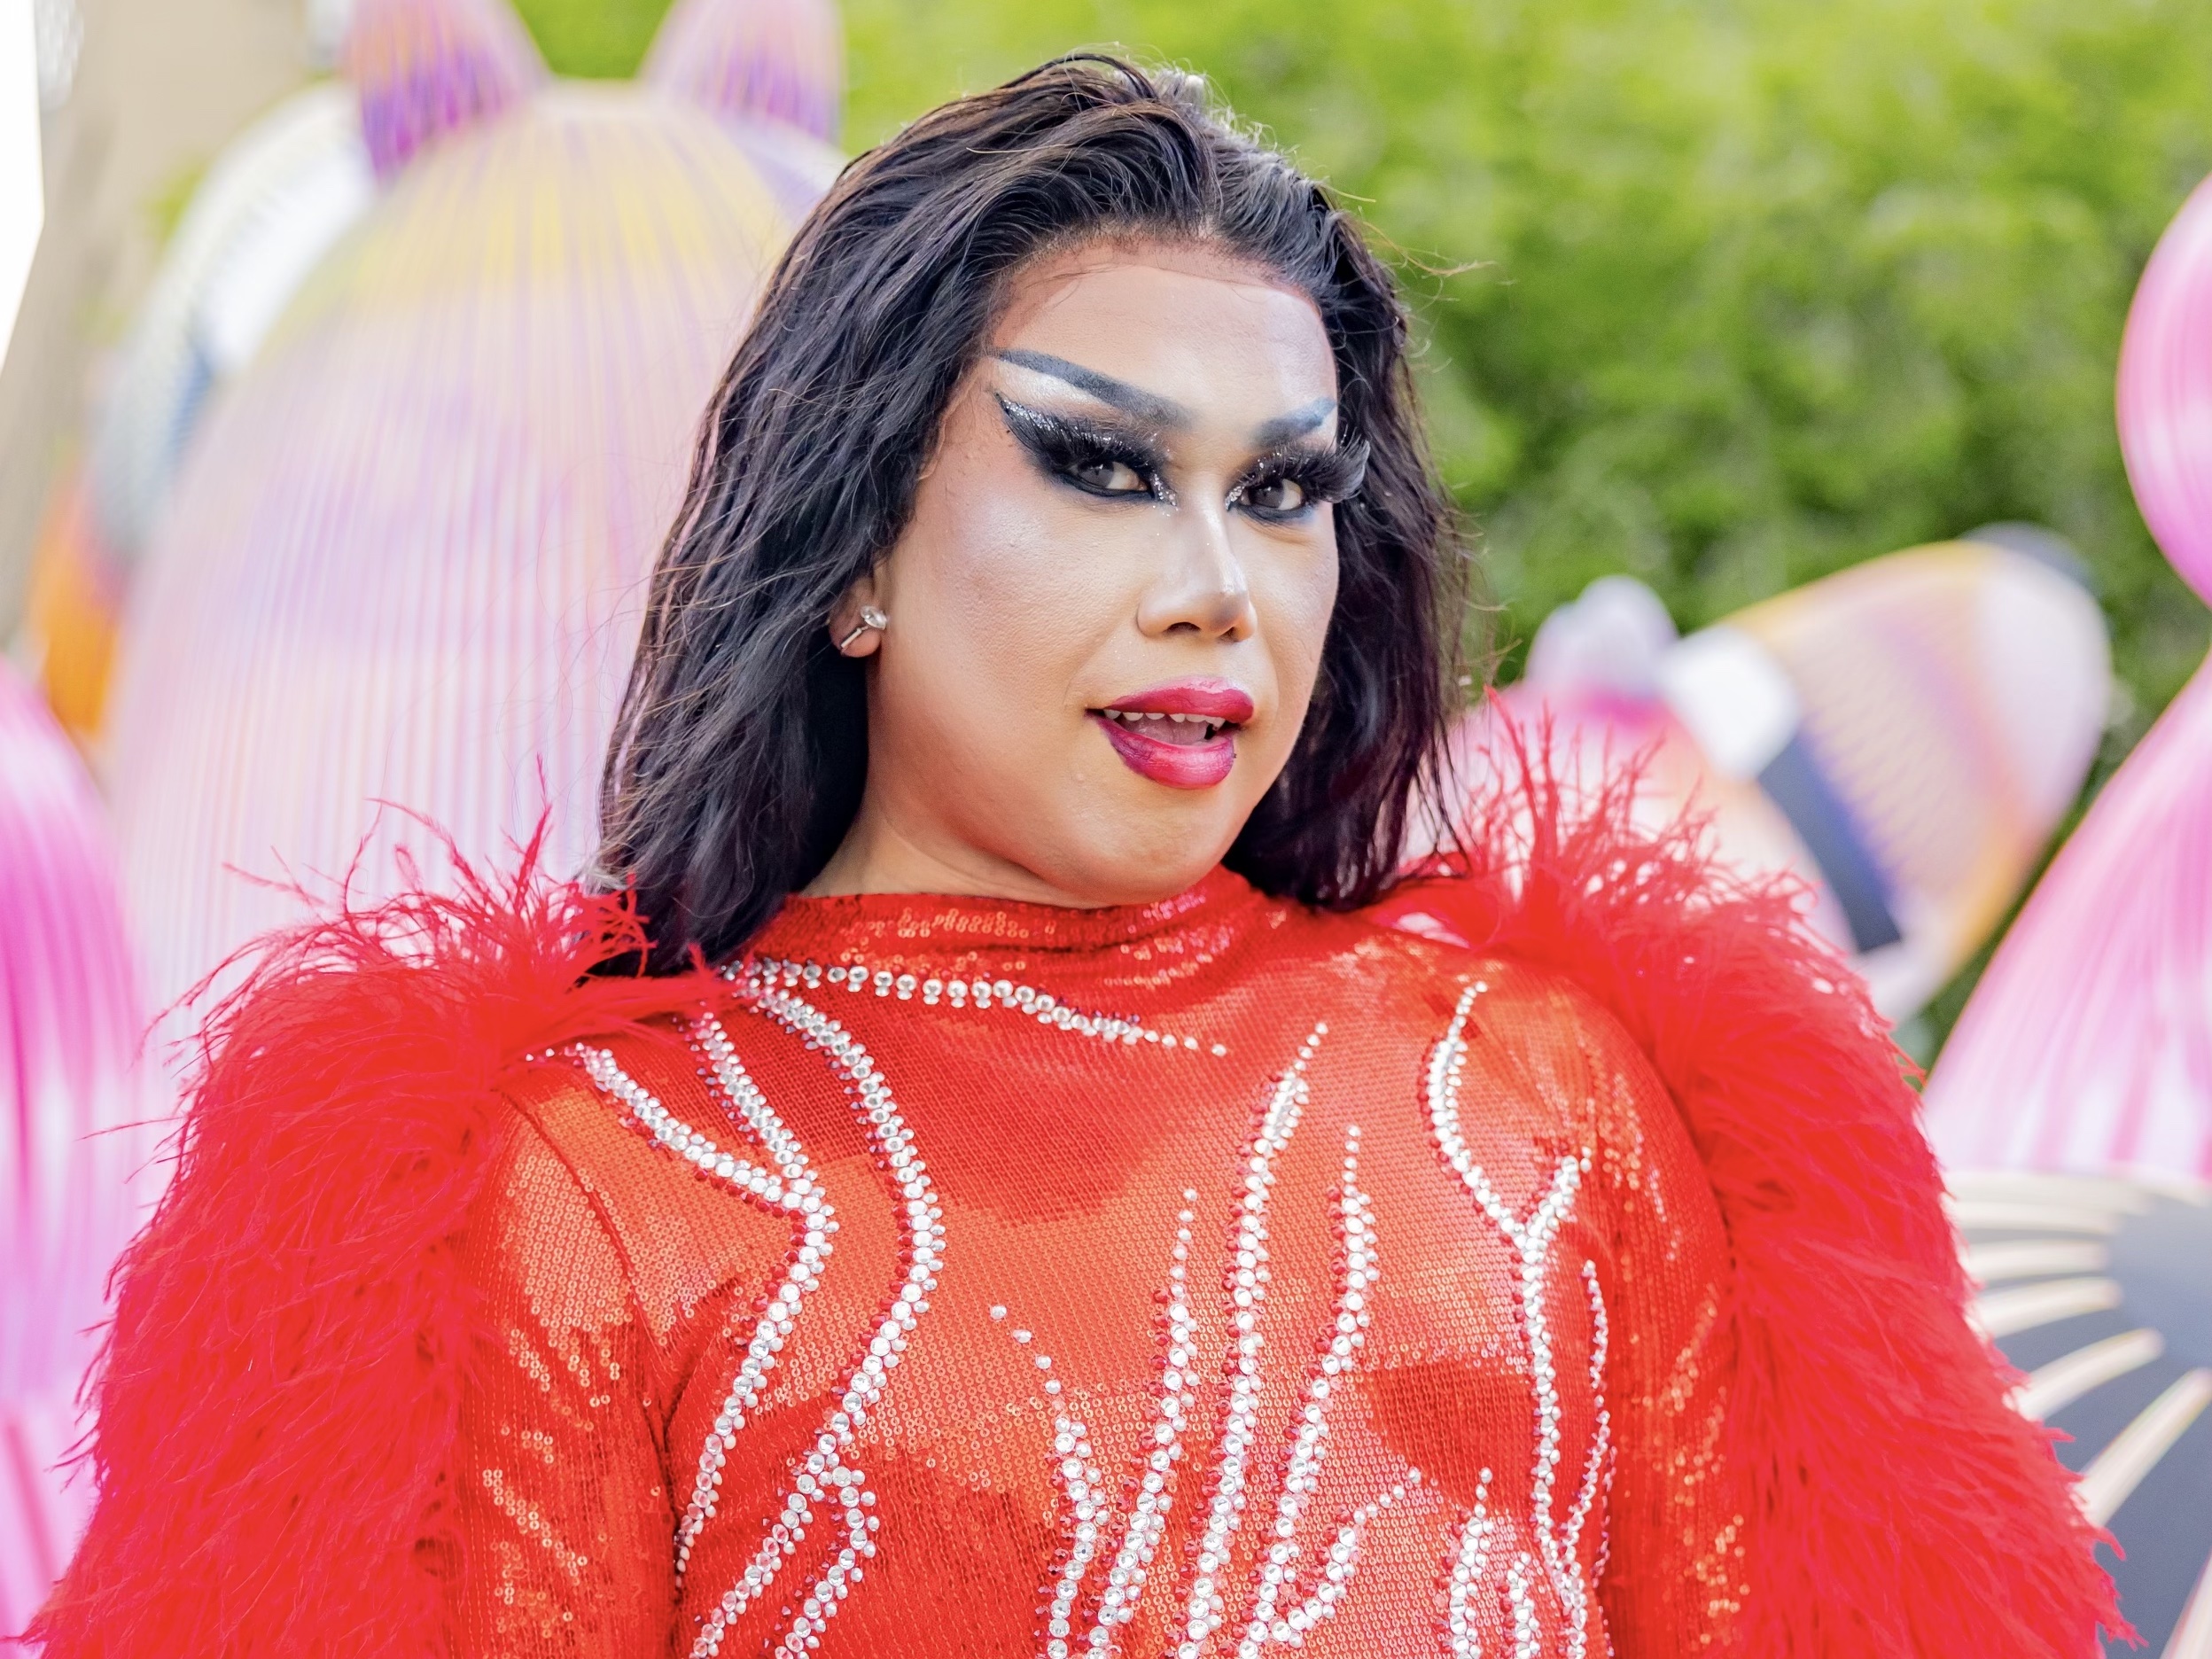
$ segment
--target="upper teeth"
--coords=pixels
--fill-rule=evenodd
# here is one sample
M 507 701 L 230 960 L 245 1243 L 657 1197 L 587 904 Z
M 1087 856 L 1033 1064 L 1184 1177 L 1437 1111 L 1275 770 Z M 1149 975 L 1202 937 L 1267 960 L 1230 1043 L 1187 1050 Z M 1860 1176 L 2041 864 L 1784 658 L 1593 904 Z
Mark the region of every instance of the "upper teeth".
M 1211 717 L 1188 713 L 1108 709 L 1102 711 L 1108 718 L 1126 722 L 1150 720 L 1165 720 L 1179 723 L 1194 723 L 1211 728 L 1219 727 L 1227 723 Z

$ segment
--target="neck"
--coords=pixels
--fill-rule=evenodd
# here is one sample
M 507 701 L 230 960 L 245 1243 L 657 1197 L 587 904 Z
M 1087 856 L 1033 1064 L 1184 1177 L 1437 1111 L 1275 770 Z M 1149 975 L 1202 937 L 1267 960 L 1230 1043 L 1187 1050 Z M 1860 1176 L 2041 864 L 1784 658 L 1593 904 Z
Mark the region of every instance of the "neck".
M 927 893 L 1003 900 L 1081 909 L 1101 908 L 1115 900 L 1067 891 L 1018 863 L 951 837 L 917 836 L 894 822 L 866 797 L 852 827 L 822 872 L 802 890 L 803 897 L 822 897 L 872 893 Z

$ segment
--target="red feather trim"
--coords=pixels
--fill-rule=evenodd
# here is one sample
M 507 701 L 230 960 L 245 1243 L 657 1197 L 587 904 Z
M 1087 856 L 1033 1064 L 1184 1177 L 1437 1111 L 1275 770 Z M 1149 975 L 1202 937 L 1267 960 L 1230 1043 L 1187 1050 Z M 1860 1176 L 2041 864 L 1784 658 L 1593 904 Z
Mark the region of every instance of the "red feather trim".
M 409 897 L 279 939 L 210 1023 L 170 1193 L 121 1266 L 116 1317 L 96 1382 L 100 1505 L 73 1567 L 33 1632 L 52 1659 L 175 1654 L 381 1659 L 447 1651 L 441 1584 L 457 1549 L 444 1500 L 458 1405 L 484 1333 L 455 1245 L 502 1133 L 502 1093 L 544 1049 L 697 1002 L 698 982 L 584 977 L 642 943 L 629 907 L 540 880 L 533 847 L 514 880 L 497 889 L 464 873 L 460 898 Z M 1799 926 L 1787 893 L 1730 885 L 1680 830 L 1655 837 L 1630 826 L 1625 787 L 1571 814 L 1553 783 L 1523 767 L 1523 785 L 1492 802 L 1474 855 L 1398 891 L 1378 915 L 1400 923 L 1422 911 L 1473 943 L 1563 973 L 1595 994 L 1655 1060 L 1707 1162 L 1735 1253 L 1740 1366 L 1727 1448 L 1754 1493 L 1742 1569 L 1752 1592 L 1740 1652 L 1770 1659 L 1928 1659 L 1967 1649 L 2012 1659 L 2087 1659 L 2097 1624 L 2122 1629 L 2063 1475 L 2041 1436 L 2005 1406 L 1998 1363 L 1960 1319 L 1965 1289 L 1910 1090 L 1864 996 Z
M 1704 1160 L 1733 1248 L 1738 1374 L 1723 1453 L 1749 1484 L 1741 1574 L 1750 1591 L 1737 1651 L 1763 1659 L 1926 1659 L 1968 1651 L 2010 1659 L 2087 1659 L 2099 1627 L 2131 1640 L 2091 1546 L 2104 1538 L 2081 1515 L 2046 1432 L 2018 1417 L 2004 1398 L 2012 1373 L 1963 1319 L 1967 1288 L 1906 1068 L 1857 979 L 1804 926 L 1788 885 L 1744 884 L 1717 869 L 1694 822 L 1654 834 L 1633 822 L 1634 770 L 1571 800 L 1532 739 L 1508 732 L 1499 748 L 1505 781 L 1478 808 L 1468 850 L 1395 890 L 1375 916 L 1561 973 L 1595 996 L 1654 1062 Z
M 276 939 L 208 1024 L 172 1182 L 155 1218 L 122 1259 L 113 1325 L 93 1383 L 98 1421 L 90 1453 L 103 1496 L 74 1562 L 30 1633 L 53 1659 L 188 1654 L 370 1659 L 446 1651 L 440 1580 L 455 1557 L 443 1483 L 473 1345 L 482 1337 L 455 1245 L 502 1132 L 500 1088 L 546 1048 L 697 1000 L 692 982 L 583 976 L 643 944 L 628 906 L 544 882 L 534 844 L 513 880 L 497 890 L 463 868 L 460 897 L 411 896 Z

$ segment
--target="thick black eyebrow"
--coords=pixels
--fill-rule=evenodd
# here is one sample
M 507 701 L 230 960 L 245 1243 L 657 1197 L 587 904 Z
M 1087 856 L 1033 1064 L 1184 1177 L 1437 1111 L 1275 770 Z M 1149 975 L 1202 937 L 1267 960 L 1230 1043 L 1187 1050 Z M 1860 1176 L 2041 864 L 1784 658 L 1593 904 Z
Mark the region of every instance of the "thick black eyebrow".
M 1336 401 L 1333 398 L 1324 397 L 1316 400 L 1303 409 L 1264 423 L 1253 431 L 1252 442 L 1264 450 L 1276 448 L 1320 427 L 1337 409 Z
M 1049 354 L 1014 347 L 993 354 L 1001 360 L 1050 377 L 1152 425 L 1166 428 L 1187 428 L 1191 422 L 1190 413 L 1179 404 L 1110 376 Z

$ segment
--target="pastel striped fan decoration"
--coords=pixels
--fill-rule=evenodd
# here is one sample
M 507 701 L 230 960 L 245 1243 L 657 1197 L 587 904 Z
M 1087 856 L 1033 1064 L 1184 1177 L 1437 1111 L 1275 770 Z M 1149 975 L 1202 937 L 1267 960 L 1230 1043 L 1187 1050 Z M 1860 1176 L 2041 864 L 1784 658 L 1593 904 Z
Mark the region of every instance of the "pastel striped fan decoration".
M 2093 1522 L 2112 1530 L 2121 1551 L 2104 1557 L 2120 1591 L 2122 1609 L 2145 1640 L 2146 1659 L 2212 1659 L 2212 1278 L 2204 1268 L 2212 1250 L 2212 1186 L 2193 1181 L 1990 1171 L 1951 1176 L 1953 1213 L 1964 1242 L 1964 1264 L 1976 1288 L 1974 1316 L 2023 1379 L 2013 1396 L 2017 1409 L 2059 1431 L 2055 1453 L 2082 1476 L 2076 1496 Z
M 2198 1178 L 2212 1174 L 2212 660 L 2181 691 L 2110 783 L 2045 877 L 1991 962 L 1929 1080 L 1928 1125 L 1940 1151 L 1953 1167 L 2068 1170 L 2095 1174 L 2123 1164 Z M 2117 396 L 2120 434 L 2131 483 L 2146 522 L 2183 577 L 2212 599 L 2212 180 L 2193 192 L 2156 248 L 2136 294 L 2122 347 Z
M 108 1267 L 137 1219 L 131 1178 L 151 1156 L 152 1108 L 137 1063 L 143 1022 L 104 811 L 79 758 L 46 708 L 0 658 L 0 1652 L 12 1651 L 4 1636 L 23 1627 L 66 1562 L 90 1506 L 89 1476 L 69 1481 L 57 1468 L 76 1438 L 75 1390 L 93 1351 Z
M 1908 1019 L 1986 940 L 2026 880 L 2090 767 L 2103 726 L 2110 670 L 2103 619 L 2056 536 L 2025 525 L 1988 526 L 1962 540 L 1888 554 L 1762 602 L 1681 639 L 1656 596 L 1628 576 L 1607 576 L 1546 619 L 1532 642 L 1525 677 L 1505 694 L 1507 704 L 1548 720 L 1565 771 L 1593 779 L 1640 756 L 1639 809 L 1656 824 L 1698 814 L 1721 858 L 1745 873 L 1790 875 L 1805 884 L 1809 919 L 1865 979 L 1879 1009 L 1893 1020 Z M 1468 751 L 1477 771 L 1488 768 L 1478 713 Z
M 157 996 L 169 1000 L 260 931 L 298 915 L 296 899 L 249 877 L 349 878 L 358 898 L 444 869 L 435 823 L 472 860 L 498 863 L 550 808 L 550 861 L 572 872 L 593 848 L 598 765 L 635 640 L 643 580 L 681 497 L 700 415 L 795 218 L 833 175 L 834 157 L 811 136 L 639 85 L 556 82 L 472 123 L 442 130 L 387 182 L 383 197 L 299 290 L 250 366 L 218 395 L 183 463 L 129 604 L 112 720 L 112 773 L 128 885 Z M 355 27 L 381 27 L 380 9 L 416 15 L 442 0 L 364 0 Z M 468 42 L 467 31 L 424 29 L 409 39 Z
M 208 398 L 222 383 L 249 364 L 286 298 L 373 200 L 374 177 L 362 132 L 360 101 L 348 87 L 321 81 L 285 98 L 230 141 L 207 171 L 172 236 L 120 353 L 90 438 L 91 524 L 101 550 L 128 572 L 163 510 L 173 479 Z

